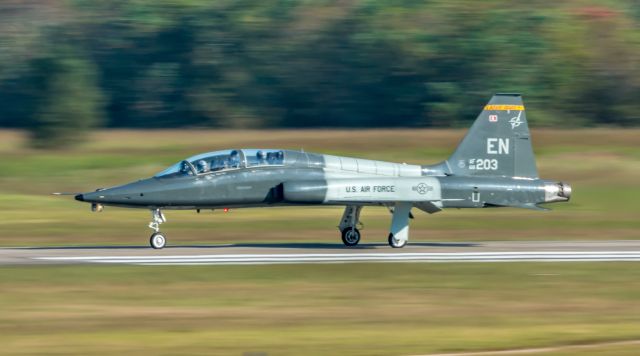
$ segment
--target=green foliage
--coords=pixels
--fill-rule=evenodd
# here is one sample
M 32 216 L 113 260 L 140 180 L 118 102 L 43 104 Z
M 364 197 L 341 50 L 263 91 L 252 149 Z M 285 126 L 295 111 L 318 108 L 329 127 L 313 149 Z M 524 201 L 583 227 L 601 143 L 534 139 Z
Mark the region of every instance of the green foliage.
M 105 97 L 105 125 L 112 127 L 271 127 L 336 126 L 359 127 L 390 126 L 466 126 L 474 117 L 493 92 L 522 92 L 530 109 L 529 118 L 534 125 L 580 126 L 585 125 L 640 125 L 640 38 L 638 8 L 623 0 L 555 2 L 550 0 L 529 2 L 454 0 L 388 2 L 364 0 L 350 2 L 289 0 L 266 2 L 252 1 L 148 0 L 101 2 L 82 0 L 70 0 L 35 7 L 21 4 L 6 5 L 14 12 L 0 40 L 0 98 L 8 104 L 0 109 L 0 126 L 23 127 L 35 121 L 49 123 L 43 132 L 67 122 L 43 114 L 69 110 L 68 102 L 85 103 L 88 97 Z M 46 71 L 51 83 L 70 83 L 64 77 L 80 77 L 80 83 L 61 90 L 52 86 L 45 91 L 41 111 L 31 110 L 29 78 L 39 75 L 38 68 L 19 60 L 28 54 L 35 58 L 54 58 L 51 68 L 65 67 L 64 74 Z M 93 126 L 100 111 L 98 104 L 83 104 L 84 123 L 72 119 L 71 129 Z M 52 42 L 76 49 L 62 56 Z M 85 92 L 85 98 L 63 98 Z M 25 27 L 20 20 L 36 24 Z
M 32 64 L 32 101 L 35 107 L 33 113 L 32 120 L 28 126 L 34 147 L 49 148 L 62 148 L 84 140 L 89 130 L 101 122 L 102 116 L 103 96 L 97 85 L 95 70 L 90 62 L 71 49 L 62 47 L 57 49 L 49 56 L 34 60 Z

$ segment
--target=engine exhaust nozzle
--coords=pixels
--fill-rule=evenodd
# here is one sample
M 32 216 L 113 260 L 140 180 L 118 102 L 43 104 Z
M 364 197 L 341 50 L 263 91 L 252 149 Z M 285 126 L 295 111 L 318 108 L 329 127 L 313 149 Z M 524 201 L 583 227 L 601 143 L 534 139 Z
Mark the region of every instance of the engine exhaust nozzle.
M 572 188 L 568 183 L 560 182 L 555 183 L 549 183 L 545 184 L 544 188 L 545 192 L 545 202 L 556 202 L 569 201 L 572 193 Z

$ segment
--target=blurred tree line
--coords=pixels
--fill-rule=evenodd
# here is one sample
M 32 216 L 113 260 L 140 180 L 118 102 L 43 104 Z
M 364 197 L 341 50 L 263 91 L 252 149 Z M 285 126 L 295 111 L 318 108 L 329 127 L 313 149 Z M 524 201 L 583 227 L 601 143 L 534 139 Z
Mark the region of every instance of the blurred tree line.
M 263 1 L 229 0 L 69 0 L 65 1 L 3 0 L 0 5 L 0 127 L 30 128 L 37 145 L 58 145 L 78 139 L 84 130 L 94 126 L 162 128 L 173 127 L 454 127 L 468 125 L 493 92 L 523 92 L 532 124 L 540 125 L 576 126 L 589 125 L 639 125 L 640 117 L 640 4 L 626 0 L 515 1 L 501 0 L 380 1 L 370 0 L 285 0 Z

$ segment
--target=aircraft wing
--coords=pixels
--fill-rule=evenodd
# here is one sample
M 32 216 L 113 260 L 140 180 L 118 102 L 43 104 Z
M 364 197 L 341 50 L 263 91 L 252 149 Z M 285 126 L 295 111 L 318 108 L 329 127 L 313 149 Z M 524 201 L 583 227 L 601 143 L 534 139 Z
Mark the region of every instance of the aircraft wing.
M 414 203 L 413 206 L 427 213 L 432 214 L 438 212 L 442 210 L 442 208 L 437 206 L 437 205 L 432 202 L 417 202 L 419 203 Z
M 512 204 L 486 204 L 487 207 L 508 207 L 526 209 L 538 211 L 550 211 L 551 209 L 539 206 L 535 204 L 531 203 L 524 203 L 522 204 L 514 203 Z

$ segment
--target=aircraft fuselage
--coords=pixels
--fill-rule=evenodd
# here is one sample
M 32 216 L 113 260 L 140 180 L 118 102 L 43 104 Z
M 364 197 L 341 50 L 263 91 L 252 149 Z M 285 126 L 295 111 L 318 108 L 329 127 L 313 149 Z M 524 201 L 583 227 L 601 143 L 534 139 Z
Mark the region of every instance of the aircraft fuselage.
M 343 205 L 347 204 L 368 205 L 391 205 L 399 201 L 412 201 L 416 207 L 429 212 L 436 212 L 443 208 L 473 208 L 502 206 L 533 207 L 537 204 L 554 201 L 568 200 L 566 184 L 538 179 L 503 177 L 461 177 L 448 175 L 441 166 L 421 166 L 325 155 L 295 151 L 278 150 L 284 154 L 283 164 L 248 167 L 243 161 L 238 167 L 207 172 L 149 178 L 121 186 L 78 195 L 78 200 L 102 205 L 151 209 L 203 209 L 234 208 L 289 205 Z

